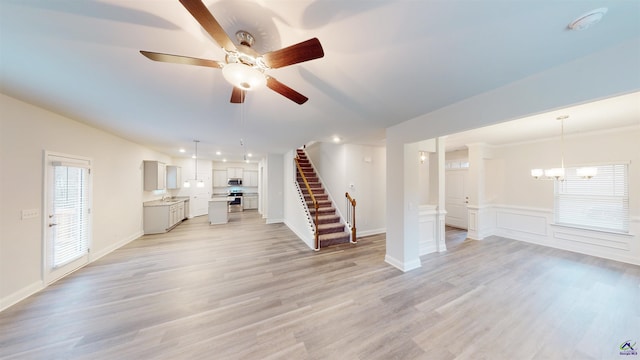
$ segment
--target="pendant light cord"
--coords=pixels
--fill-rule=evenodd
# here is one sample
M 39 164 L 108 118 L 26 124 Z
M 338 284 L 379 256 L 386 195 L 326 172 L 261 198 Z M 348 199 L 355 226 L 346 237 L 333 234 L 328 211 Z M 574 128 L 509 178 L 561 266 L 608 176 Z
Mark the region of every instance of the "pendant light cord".
M 563 172 L 565 167 L 564 164 L 564 118 L 562 118 L 561 121 L 561 167 L 563 170 Z
M 197 184 L 197 175 L 198 151 L 198 144 L 199 140 L 194 140 L 195 146 L 195 180 Z

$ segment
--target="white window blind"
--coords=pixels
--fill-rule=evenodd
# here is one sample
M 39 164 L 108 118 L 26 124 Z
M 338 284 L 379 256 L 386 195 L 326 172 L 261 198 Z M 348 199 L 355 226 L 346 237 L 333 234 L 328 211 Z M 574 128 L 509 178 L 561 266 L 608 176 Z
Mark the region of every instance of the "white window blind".
M 89 169 L 85 167 L 66 166 L 59 164 L 54 164 L 53 220 L 55 225 L 52 229 L 54 242 L 53 263 L 54 268 L 64 265 L 86 254 L 88 250 L 89 224 L 89 204 L 88 181 Z
M 555 206 L 554 217 L 557 224 L 583 228 L 628 233 L 629 229 L 628 164 L 613 164 L 597 166 L 597 175 L 590 179 L 585 179 L 576 175 L 576 168 L 565 168 L 565 181 L 557 181 L 555 187 Z

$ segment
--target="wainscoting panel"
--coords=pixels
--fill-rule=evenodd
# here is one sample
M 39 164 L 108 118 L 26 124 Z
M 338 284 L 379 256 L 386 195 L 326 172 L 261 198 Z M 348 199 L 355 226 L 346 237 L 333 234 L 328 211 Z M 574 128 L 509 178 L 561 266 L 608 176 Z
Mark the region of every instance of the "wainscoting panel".
M 603 232 L 587 231 L 580 229 L 564 228 L 559 226 L 557 227 L 554 226 L 553 237 L 562 241 L 567 241 L 598 246 L 606 248 L 629 251 L 630 250 L 629 241 L 629 236 L 609 234 Z
M 547 236 L 547 216 L 536 214 L 515 212 L 512 210 L 508 211 L 502 210 L 496 210 L 496 227 L 499 229 L 503 229 L 543 236 Z
M 600 231 L 588 230 L 556 225 L 553 224 L 553 213 L 551 209 L 526 208 L 516 206 L 492 205 L 496 215 L 494 228 L 492 234 L 503 237 L 571 251 L 604 258 L 640 265 L 640 245 L 637 245 L 640 224 L 635 216 L 631 218 L 630 234 L 617 234 Z M 477 225 L 482 228 L 482 223 Z
M 429 205 L 422 205 L 419 210 L 419 256 L 435 252 L 438 250 L 437 244 L 438 234 L 437 230 L 438 218 L 438 212 L 435 206 Z

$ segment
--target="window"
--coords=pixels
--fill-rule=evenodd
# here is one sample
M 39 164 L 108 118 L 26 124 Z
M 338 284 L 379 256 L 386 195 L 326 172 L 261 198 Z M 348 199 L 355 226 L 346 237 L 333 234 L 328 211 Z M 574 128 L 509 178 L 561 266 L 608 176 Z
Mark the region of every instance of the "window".
M 465 160 L 458 160 L 460 161 L 452 160 L 447 160 L 445 163 L 445 169 L 468 169 L 469 167 L 469 162 Z
M 565 168 L 565 181 L 557 181 L 555 185 L 555 204 L 554 219 L 557 224 L 592 229 L 628 233 L 629 229 L 628 165 L 627 164 L 597 165 L 597 175 L 590 179 L 585 179 L 576 175 L 576 168 Z

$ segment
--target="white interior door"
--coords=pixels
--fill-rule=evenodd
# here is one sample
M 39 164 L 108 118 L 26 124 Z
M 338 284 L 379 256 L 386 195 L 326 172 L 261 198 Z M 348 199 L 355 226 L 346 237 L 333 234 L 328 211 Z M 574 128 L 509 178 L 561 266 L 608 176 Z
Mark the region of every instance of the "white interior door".
M 190 199 L 191 209 L 191 216 L 193 217 L 200 216 L 208 214 L 208 203 L 211 198 L 212 190 L 212 171 L 204 171 L 198 172 L 198 179 L 203 181 L 204 185 L 203 187 L 198 187 L 195 181 L 193 183 L 191 187 Z
M 445 219 L 445 224 L 462 229 L 467 229 L 468 225 L 468 219 L 467 208 L 468 198 L 466 193 L 467 187 L 468 170 L 447 170 L 445 177 L 445 205 L 447 213 Z
M 45 153 L 45 168 L 46 180 L 45 184 L 46 204 L 46 210 L 44 220 L 44 278 L 46 283 L 50 283 L 89 262 L 89 255 L 91 216 L 91 201 L 90 160 L 61 155 Z

